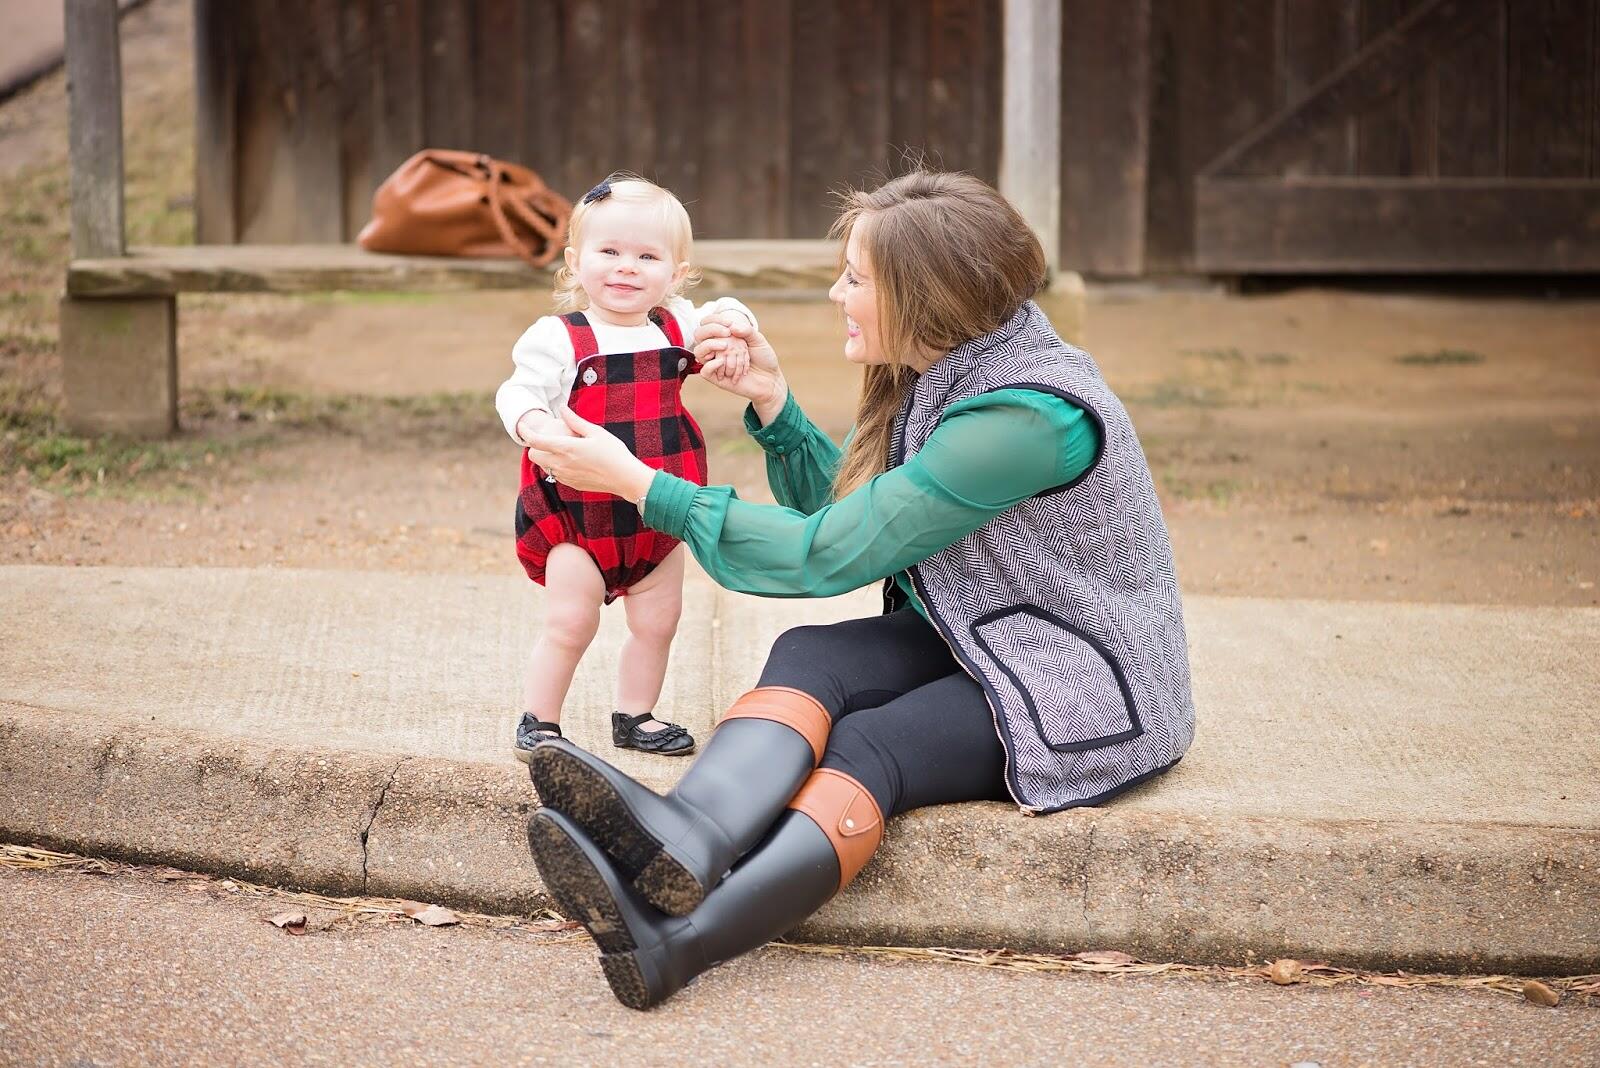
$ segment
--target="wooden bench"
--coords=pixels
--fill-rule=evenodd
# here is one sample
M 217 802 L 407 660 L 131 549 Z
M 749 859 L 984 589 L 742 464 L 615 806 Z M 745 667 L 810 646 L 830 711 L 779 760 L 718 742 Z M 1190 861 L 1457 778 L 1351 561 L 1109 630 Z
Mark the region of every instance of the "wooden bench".
M 124 228 L 122 94 L 117 0 L 65 0 L 65 29 L 70 121 L 72 255 L 60 308 L 60 337 L 67 425 L 75 432 L 162 436 L 177 430 L 177 295 L 181 293 L 254 292 L 299 293 L 339 290 L 446 292 L 493 288 L 549 288 L 551 276 L 514 261 L 376 255 L 349 245 L 227 245 L 126 249 Z M 1006 0 L 1004 123 L 1016 136 L 1002 136 L 1001 186 L 1039 231 L 1051 265 L 1059 261 L 1059 58 L 1061 0 Z M 821 293 L 835 277 L 838 253 L 834 242 L 808 240 L 697 241 L 696 258 L 711 291 L 744 294 Z M 1082 322 L 1082 280 L 1072 273 L 1058 273 L 1054 288 L 1068 292 L 1066 336 L 1075 338 Z M 212 91 L 202 77 L 200 93 Z

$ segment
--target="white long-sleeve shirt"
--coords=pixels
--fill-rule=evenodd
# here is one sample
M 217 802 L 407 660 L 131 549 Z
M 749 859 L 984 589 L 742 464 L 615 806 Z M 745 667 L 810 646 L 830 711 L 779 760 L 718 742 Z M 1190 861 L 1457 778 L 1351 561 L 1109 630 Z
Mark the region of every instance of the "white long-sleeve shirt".
M 532 409 L 551 413 L 569 397 L 576 374 L 576 359 L 567 326 L 559 316 L 540 317 L 512 347 L 513 373 L 497 390 L 495 406 L 509 435 L 522 446 L 528 444 L 517 435 L 517 423 Z M 637 327 L 619 327 L 588 316 L 600 354 L 638 352 L 661 348 L 669 344 L 664 332 L 651 321 Z M 731 311 L 744 315 L 753 327 L 758 326 L 754 313 L 733 297 L 718 298 L 697 306 L 684 297 L 672 297 L 662 307 L 676 319 L 687 347 L 693 344 L 692 338 L 702 318 L 711 314 Z

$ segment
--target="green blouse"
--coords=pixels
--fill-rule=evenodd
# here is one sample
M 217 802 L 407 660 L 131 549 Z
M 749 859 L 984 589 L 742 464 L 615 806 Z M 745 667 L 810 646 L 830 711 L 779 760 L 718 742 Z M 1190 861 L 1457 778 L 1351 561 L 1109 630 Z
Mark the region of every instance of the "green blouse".
M 824 597 L 842 594 L 893 574 L 918 611 L 926 615 L 904 570 L 973 532 L 1005 510 L 1045 490 L 1071 482 L 1088 470 L 1099 450 L 1099 425 L 1080 407 L 1055 395 L 1029 389 L 1003 389 L 958 402 L 948 409 L 924 447 L 902 465 L 882 473 L 841 500 L 833 500 L 832 483 L 843 451 L 801 411 L 792 393 L 771 425 L 761 427 L 752 409 L 745 410 L 745 427 L 765 451 L 769 482 L 779 505 L 744 503 L 729 486 L 701 486 L 662 471 L 651 484 L 642 515 L 647 525 L 682 540 L 709 574 L 727 590 L 772 597 Z

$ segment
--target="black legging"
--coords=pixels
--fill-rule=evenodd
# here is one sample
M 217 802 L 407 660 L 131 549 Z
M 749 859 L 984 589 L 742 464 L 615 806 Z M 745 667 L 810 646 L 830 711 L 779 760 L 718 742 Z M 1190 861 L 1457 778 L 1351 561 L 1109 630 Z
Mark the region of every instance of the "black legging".
M 989 707 L 978 685 L 958 666 L 945 642 L 921 615 L 907 607 L 887 615 L 791 629 L 779 637 L 770 654 L 758 685 L 790 687 L 814 696 L 828 711 L 834 722 L 820 766 L 849 774 L 873 795 L 885 817 L 927 805 L 973 800 L 1009 798 L 1004 782 L 1004 756 Z

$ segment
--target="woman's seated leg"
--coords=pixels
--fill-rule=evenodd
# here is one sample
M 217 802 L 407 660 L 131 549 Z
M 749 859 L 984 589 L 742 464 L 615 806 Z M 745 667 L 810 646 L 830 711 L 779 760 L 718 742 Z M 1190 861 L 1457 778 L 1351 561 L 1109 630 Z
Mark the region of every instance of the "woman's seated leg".
M 781 634 L 774 644 L 757 685 L 795 688 L 815 697 L 835 720 L 859 709 L 875 707 L 959 669 L 948 646 L 928 622 L 912 609 L 831 624 L 795 627 Z

